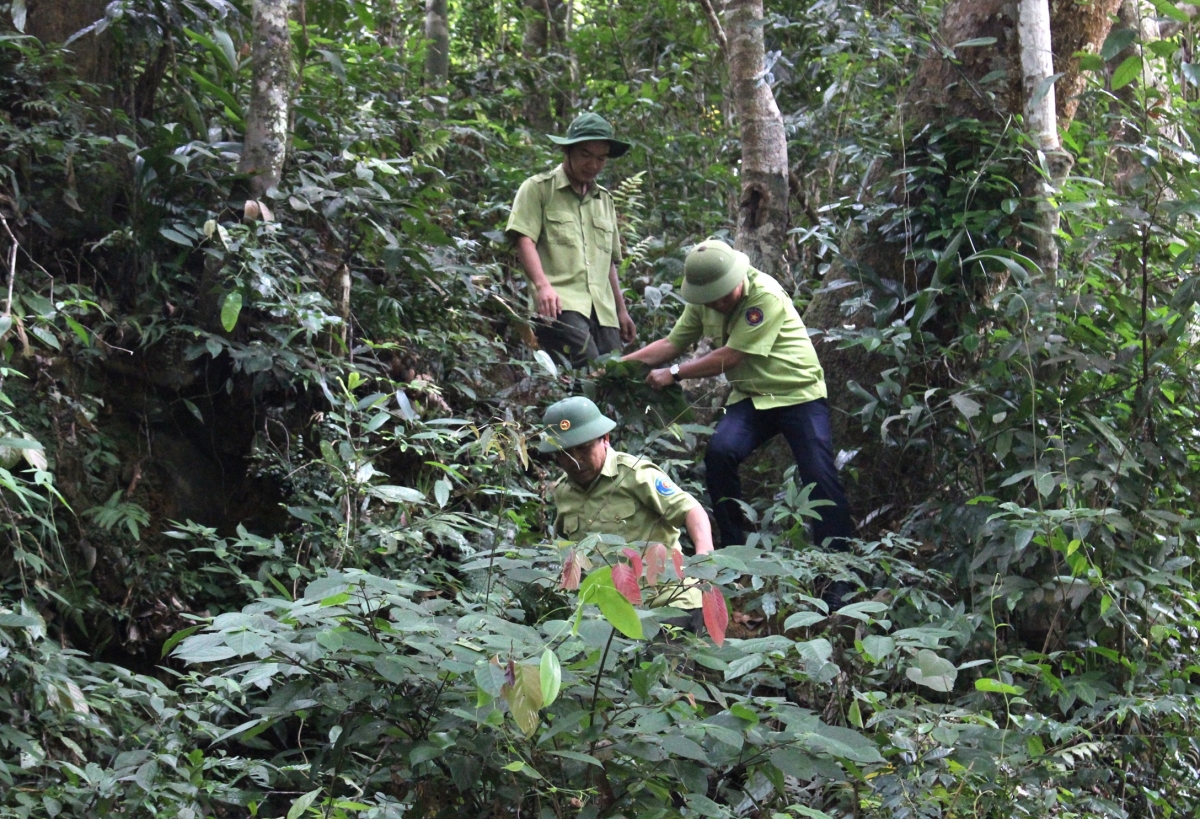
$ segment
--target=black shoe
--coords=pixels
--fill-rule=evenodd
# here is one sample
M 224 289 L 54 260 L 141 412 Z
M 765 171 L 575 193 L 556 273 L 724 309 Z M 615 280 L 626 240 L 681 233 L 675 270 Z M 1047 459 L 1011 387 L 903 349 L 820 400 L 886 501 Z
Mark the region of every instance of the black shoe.
M 830 614 L 836 612 L 845 605 L 845 598 L 853 594 L 856 589 L 854 585 L 847 581 L 838 580 L 829 583 L 821 594 L 821 599 L 828 605 Z

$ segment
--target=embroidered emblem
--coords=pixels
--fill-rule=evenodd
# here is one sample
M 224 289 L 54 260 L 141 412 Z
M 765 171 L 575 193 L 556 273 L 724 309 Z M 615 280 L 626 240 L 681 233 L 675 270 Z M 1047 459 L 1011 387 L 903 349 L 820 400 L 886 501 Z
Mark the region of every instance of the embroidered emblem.
M 564 419 L 559 423 L 560 430 L 565 432 L 571 428 L 571 424 L 570 420 Z
M 655 479 L 654 484 L 655 489 L 661 496 L 668 497 L 679 491 L 668 479 L 661 477 Z
M 747 322 L 750 326 L 755 327 L 761 324 L 764 319 L 764 313 L 759 307 L 751 307 L 746 311 L 745 316 Z

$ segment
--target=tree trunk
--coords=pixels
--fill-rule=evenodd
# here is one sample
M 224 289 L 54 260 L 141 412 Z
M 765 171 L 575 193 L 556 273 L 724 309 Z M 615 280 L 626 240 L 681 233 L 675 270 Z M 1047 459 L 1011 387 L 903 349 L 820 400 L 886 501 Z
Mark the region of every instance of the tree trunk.
M 765 74 L 763 0 L 732 0 L 726 8 L 730 83 L 742 144 L 741 182 L 742 186 L 738 210 L 736 247 L 747 253 L 755 267 L 777 278 L 787 272 L 784 254 L 790 225 L 787 145 L 783 119 Z
M 545 132 L 551 130 L 552 120 L 549 96 L 547 86 L 540 78 L 548 49 L 549 31 L 549 22 L 543 8 L 543 0 L 524 0 L 525 12 L 525 25 L 522 42 L 522 53 L 527 63 L 526 86 L 523 102 L 524 119 L 536 130 Z
M 450 37 L 448 18 L 448 0 L 426 0 L 425 36 L 426 40 L 425 65 L 425 83 L 428 89 L 436 95 L 444 97 L 449 83 L 449 59 Z M 441 116 L 445 116 L 447 109 L 447 103 L 443 101 L 434 101 L 434 108 Z
M 1031 168 L 1029 175 L 1031 184 L 1027 185 L 1037 203 L 1038 217 L 1031 256 L 1045 274 L 1052 277 L 1057 277 L 1058 253 L 1056 237 L 1060 223 L 1060 215 L 1052 199 L 1058 187 L 1066 177 L 1072 163 L 1070 155 L 1062 150 L 1057 127 L 1054 83 L 1051 79 L 1054 72 L 1049 7 L 1048 0 L 1019 0 L 1018 25 L 1024 98 L 1025 125 L 1045 162 L 1045 168 Z
M 63 44 L 73 35 L 104 18 L 108 0 L 29 0 L 25 32 L 48 44 Z M 86 82 L 105 83 L 111 78 L 113 67 L 111 34 L 107 31 L 85 34 L 70 45 L 68 60 Z
M 920 134 L 925 126 L 963 117 L 1000 124 L 1025 111 L 1027 98 L 1020 51 L 1018 0 L 952 0 L 945 8 L 935 44 L 947 49 L 965 41 L 994 38 L 993 44 L 958 48 L 953 61 L 944 57 L 941 48 L 931 49 L 914 76 L 901 109 L 906 133 Z M 839 349 L 836 344 L 819 344 L 834 420 L 834 438 L 840 448 L 860 451 L 854 463 L 860 479 L 850 492 L 856 514 L 864 515 L 890 504 L 903 513 L 909 497 L 924 496 L 924 487 L 917 487 L 920 465 L 900 459 L 882 447 L 879 429 L 864 430 L 857 415 L 864 402 L 851 386 L 851 382 L 872 393 L 894 361 L 869 353 L 861 346 Z M 865 295 L 864 269 L 881 279 L 899 282 L 908 293 L 926 285 L 908 256 L 909 242 L 887 240 L 873 228 L 844 242 L 841 265 L 830 272 L 805 314 L 806 325 L 817 331 L 875 326 L 876 318 L 869 304 L 846 316 L 841 307 L 847 300 Z M 1063 74 L 1054 86 L 1058 128 L 1069 126 L 1085 83 L 1075 52 L 1097 52 L 1111 28 L 1111 17 L 1122 0 L 1096 0 L 1082 5 L 1071 0 L 1049 0 L 1054 69 Z M 906 157 L 898 154 L 890 165 L 880 166 L 874 179 L 879 181 L 903 165 Z M 903 176 L 898 177 L 897 205 L 909 205 Z
M 279 185 L 287 151 L 291 77 L 291 43 L 288 26 L 290 0 L 255 0 L 253 5 L 251 59 L 252 81 L 243 151 L 238 172 L 251 175 L 251 189 L 256 199 Z

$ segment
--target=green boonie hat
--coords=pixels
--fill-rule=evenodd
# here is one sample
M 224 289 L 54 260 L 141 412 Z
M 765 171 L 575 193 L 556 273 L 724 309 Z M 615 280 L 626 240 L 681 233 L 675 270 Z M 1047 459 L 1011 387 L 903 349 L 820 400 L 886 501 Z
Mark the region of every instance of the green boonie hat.
M 545 438 L 538 446 L 539 452 L 550 453 L 573 447 L 599 438 L 615 428 L 616 423 L 602 414 L 594 402 L 583 396 L 576 396 L 561 400 L 548 408 L 544 416 Z
M 684 281 L 681 294 L 686 302 L 694 304 L 708 304 L 721 298 L 734 290 L 744 279 L 749 266 L 749 260 L 747 255 L 732 248 L 724 242 L 714 239 L 708 239 L 693 248 L 686 257 Z
M 614 159 L 623 156 L 631 147 L 630 143 L 615 139 L 613 128 L 604 118 L 597 114 L 589 112 L 577 116 L 568 128 L 566 136 L 562 137 L 547 134 L 548 138 L 558 145 L 568 146 L 587 141 L 607 141 L 610 146 L 609 157 Z

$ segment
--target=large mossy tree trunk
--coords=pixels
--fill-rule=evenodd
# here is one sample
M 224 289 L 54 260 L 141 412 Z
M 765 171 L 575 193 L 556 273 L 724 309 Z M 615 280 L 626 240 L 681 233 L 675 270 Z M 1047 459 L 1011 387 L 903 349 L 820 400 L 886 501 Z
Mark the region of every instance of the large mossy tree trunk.
M 790 225 L 787 142 L 783 119 L 770 85 L 765 81 L 764 12 L 762 0 L 731 0 L 725 9 L 729 82 L 741 139 L 742 153 L 740 174 L 741 188 L 737 214 L 736 247 L 749 255 L 753 266 L 777 278 L 786 271 L 785 253 Z
M 566 119 L 571 107 L 571 100 L 568 88 L 572 74 L 571 67 L 559 52 L 565 51 L 568 35 L 567 18 L 571 8 L 561 0 L 523 0 L 524 25 L 522 47 L 525 67 L 522 73 L 525 86 L 522 106 L 524 119 L 535 131 L 546 132 L 554 130 L 556 108 L 558 117 Z
M 292 70 L 291 43 L 288 27 L 290 0 L 255 0 L 253 7 L 251 57 L 252 82 L 249 108 L 247 112 L 244 146 L 238 172 L 250 175 L 250 188 L 255 197 L 260 197 L 280 183 L 287 152 Z
M 48 44 L 63 44 L 74 35 L 105 17 L 108 0 L 30 0 L 27 4 L 27 18 L 25 32 Z M 113 46 L 111 32 L 106 31 L 99 33 L 87 33 L 69 45 L 69 61 L 85 82 L 104 83 L 111 79 L 113 71 Z
M 903 133 L 920 135 L 929 126 L 945 125 L 956 120 L 975 120 L 998 125 L 1025 111 L 1028 95 L 1021 61 L 1018 0 L 951 0 L 944 9 L 936 44 L 918 68 L 901 107 Z M 884 448 L 878 428 L 865 429 L 858 414 L 863 402 L 850 385 L 856 384 L 871 394 L 895 361 L 857 346 L 839 348 L 839 344 L 817 342 L 834 411 L 835 444 L 841 448 L 860 452 L 853 462 L 857 480 L 850 488 L 851 502 L 858 517 L 889 507 L 893 517 L 903 516 L 912 498 L 926 497 L 936 477 L 923 474 L 920 458 L 900 458 L 893 449 Z M 910 236 L 886 237 L 874 226 L 848 240 L 842 248 L 842 262 L 831 270 L 805 313 L 806 324 L 814 330 L 861 329 L 894 320 L 895 316 L 876 316 L 872 305 L 859 303 L 856 311 L 843 311 L 843 304 L 871 293 L 868 278 L 896 282 L 907 294 L 927 285 L 927 274 L 912 263 Z M 1069 0 L 1049 0 L 1054 70 L 1062 74 L 1055 84 L 1058 127 L 1067 128 L 1075 113 L 1085 82 L 1076 52 L 1097 52 L 1108 33 L 1121 0 L 1093 0 L 1084 4 Z M 921 146 L 910 141 L 875 173 L 876 182 L 894 175 Z M 892 191 L 893 203 L 901 208 L 912 203 L 902 174 Z M 952 60 L 942 53 L 956 44 L 990 40 L 994 43 L 958 48 Z M 953 315 L 939 315 L 941 322 L 954 321 Z

